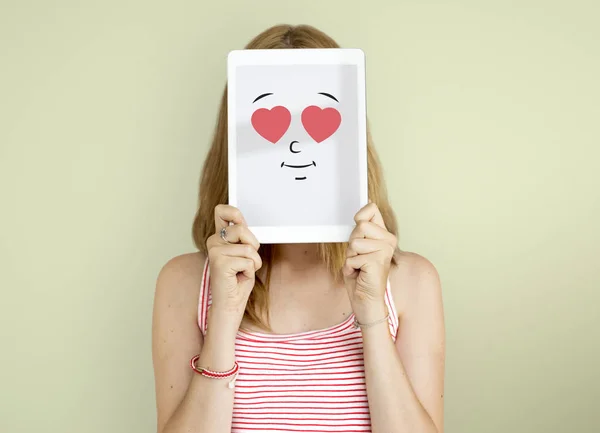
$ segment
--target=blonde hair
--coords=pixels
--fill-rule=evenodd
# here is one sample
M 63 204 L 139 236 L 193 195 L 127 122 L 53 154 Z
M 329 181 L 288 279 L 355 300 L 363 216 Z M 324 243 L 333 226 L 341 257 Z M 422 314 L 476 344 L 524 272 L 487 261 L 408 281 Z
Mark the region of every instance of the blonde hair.
M 207 251 L 206 243 L 208 238 L 215 233 L 214 210 L 218 204 L 228 203 L 227 140 L 227 89 L 225 88 L 222 98 L 216 126 L 211 146 L 203 166 L 199 191 L 199 206 L 193 224 L 192 232 L 196 247 L 206 255 Z M 338 44 L 330 37 L 316 28 L 305 25 L 294 26 L 286 25 L 279 25 L 270 28 L 255 37 L 245 48 L 250 49 L 323 48 L 339 48 Z M 273 245 L 261 245 L 259 252 L 263 260 L 264 281 L 257 275 L 254 287 L 248 300 L 244 316 L 249 322 L 270 332 L 268 300 L 268 290 L 273 258 Z M 381 165 L 373 146 L 370 134 L 367 127 L 368 188 L 369 199 L 379 207 L 388 230 L 397 236 L 397 225 L 393 211 L 388 201 L 387 194 L 383 179 Z M 335 278 L 341 278 L 341 271 L 345 258 L 346 243 L 328 243 L 317 246 L 321 258 Z

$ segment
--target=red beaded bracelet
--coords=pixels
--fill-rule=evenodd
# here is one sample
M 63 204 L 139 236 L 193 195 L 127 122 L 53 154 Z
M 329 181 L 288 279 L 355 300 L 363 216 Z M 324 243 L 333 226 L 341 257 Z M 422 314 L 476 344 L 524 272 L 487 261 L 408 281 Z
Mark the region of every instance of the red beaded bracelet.
M 222 372 L 218 372 L 196 366 L 196 362 L 200 357 L 200 355 L 196 355 L 191 359 L 190 364 L 192 369 L 197 373 L 209 378 L 214 378 L 218 379 L 232 377 L 233 375 L 233 379 L 229 382 L 228 387 L 230 388 L 234 388 L 235 381 L 237 377 L 239 370 L 239 366 L 237 362 L 238 361 L 234 361 L 234 367 L 228 371 Z

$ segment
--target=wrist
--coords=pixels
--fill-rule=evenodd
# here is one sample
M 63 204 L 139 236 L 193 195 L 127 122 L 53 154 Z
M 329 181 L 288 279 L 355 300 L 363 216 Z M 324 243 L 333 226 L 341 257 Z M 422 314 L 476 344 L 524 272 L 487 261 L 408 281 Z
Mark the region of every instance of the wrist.
M 234 365 L 235 361 L 235 342 L 222 339 L 217 335 L 208 335 L 208 333 L 196 364 L 196 367 L 217 371 L 226 371 Z
M 356 320 L 361 324 L 366 324 L 374 322 L 383 319 L 388 313 L 388 309 L 386 305 L 384 299 L 379 301 L 375 301 L 363 302 L 353 305 L 353 310 Z
M 197 362 L 196 366 L 219 371 L 226 371 L 231 368 L 235 361 L 235 345 L 238 326 L 235 319 L 227 316 L 222 316 L 215 311 L 212 315 L 209 313 L 206 332 L 202 348 L 200 353 L 200 357 Z
M 363 348 L 367 351 L 371 349 L 375 349 L 379 354 L 380 351 L 388 341 L 394 341 L 391 337 L 391 333 L 387 319 L 386 321 L 370 327 L 361 327 L 361 332 L 363 340 Z
M 208 315 L 206 324 L 207 332 L 206 330 L 207 336 L 212 335 L 217 335 L 221 338 L 234 340 L 240 327 L 244 313 L 223 310 L 211 307 L 208 311 Z
M 235 334 L 239 328 L 244 315 L 244 310 L 234 309 L 230 309 L 219 307 L 213 304 L 208 310 L 207 323 L 209 325 L 232 332 Z

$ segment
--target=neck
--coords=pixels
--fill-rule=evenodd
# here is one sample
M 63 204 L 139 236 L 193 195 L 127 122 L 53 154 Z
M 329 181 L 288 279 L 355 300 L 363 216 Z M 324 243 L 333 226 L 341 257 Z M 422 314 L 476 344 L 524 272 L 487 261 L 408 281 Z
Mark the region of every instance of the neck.
M 275 262 L 282 266 L 291 270 L 302 269 L 322 264 L 319 255 L 318 248 L 318 244 L 314 243 L 310 243 L 308 244 L 277 244 L 274 248 L 274 254 Z

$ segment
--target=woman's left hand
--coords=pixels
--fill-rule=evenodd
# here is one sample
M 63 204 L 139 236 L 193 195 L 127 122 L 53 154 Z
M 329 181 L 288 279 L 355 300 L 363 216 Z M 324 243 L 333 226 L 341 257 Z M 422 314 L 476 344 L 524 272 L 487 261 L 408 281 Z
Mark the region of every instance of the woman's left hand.
M 387 313 L 385 303 L 385 294 L 391 261 L 397 245 L 397 237 L 387 231 L 383 218 L 378 208 L 373 202 L 359 210 L 355 217 L 356 226 L 350 237 L 343 272 L 345 283 L 355 316 L 359 323 L 368 323 L 383 318 Z

